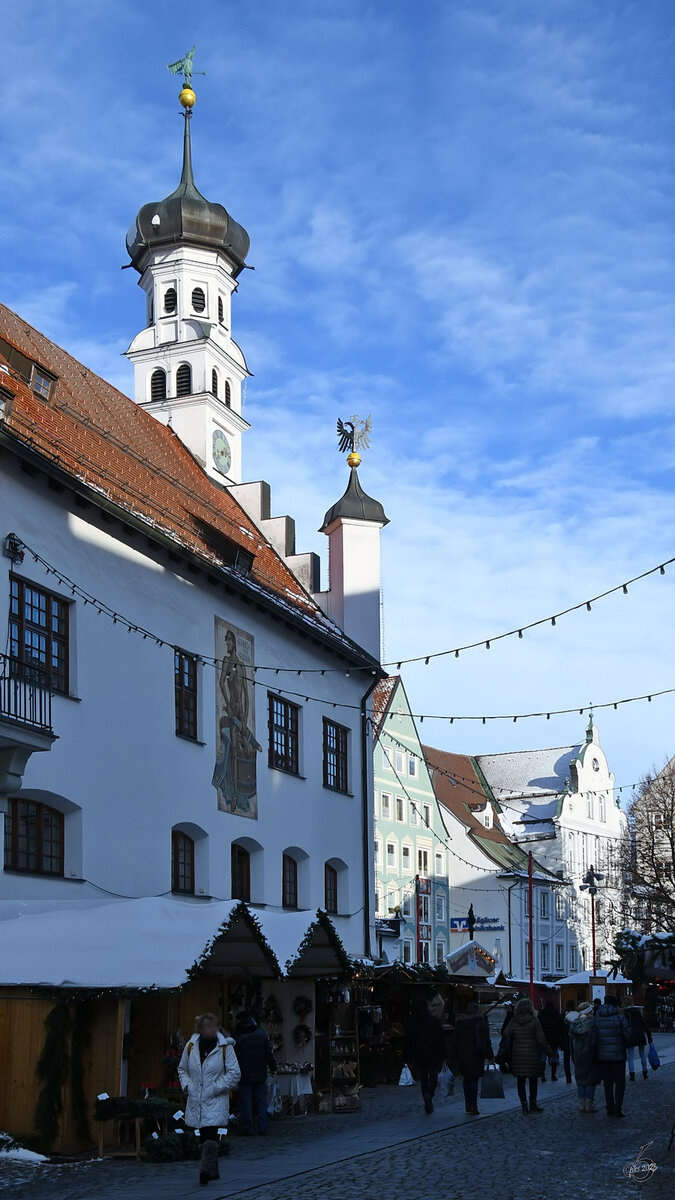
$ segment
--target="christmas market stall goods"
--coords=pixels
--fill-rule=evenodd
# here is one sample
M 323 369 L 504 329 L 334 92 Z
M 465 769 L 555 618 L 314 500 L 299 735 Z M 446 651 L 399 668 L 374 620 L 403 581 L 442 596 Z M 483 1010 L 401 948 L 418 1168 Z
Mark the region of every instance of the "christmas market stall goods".
M 256 912 L 240 901 L 205 901 L 195 906 L 170 897 L 145 897 L 94 904 L 59 902 L 40 912 L 0 920 L 0 1042 L 10 1047 L 4 1069 L 21 1081 L 17 1087 L 0 1091 L 0 1127 L 10 1134 L 31 1134 L 37 1149 L 69 1153 L 99 1145 L 104 1151 L 124 1149 L 135 1155 L 151 1140 L 174 1139 L 152 1148 L 154 1156 L 175 1156 L 183 1125 L 173 1117 L 182 1105 L 175 1064 L 199 1012 L 214 1011 L 227 1029 L 233 1007 L 254 1009 L 260 1018 L 267 988 L 267 1018 L 279 1037 L 287 1030 L 283 1059 L 302 1064 L 313 1058 L 315 981 L 348 974 L 351 965 L 333 925 L 324 912 Z M 303 1088 L 311 1087 L 311 1073 L 304 1072 Z M 301 997 L 301 1013 L 293 1012 L 293 1001 Z M 291 1034 L 300 1026 L 297 1042 Z

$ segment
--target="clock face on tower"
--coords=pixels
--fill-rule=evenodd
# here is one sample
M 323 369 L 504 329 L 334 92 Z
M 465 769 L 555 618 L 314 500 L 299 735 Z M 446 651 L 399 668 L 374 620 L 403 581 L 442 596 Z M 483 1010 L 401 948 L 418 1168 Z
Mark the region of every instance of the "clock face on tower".
M 212 449 L 215 468 L 224 475 L 228 475 L 231 465 L 232 459 L 231 448 L 225 433 L 219 429 L 215 429 L 213 433 L 212 442 Z

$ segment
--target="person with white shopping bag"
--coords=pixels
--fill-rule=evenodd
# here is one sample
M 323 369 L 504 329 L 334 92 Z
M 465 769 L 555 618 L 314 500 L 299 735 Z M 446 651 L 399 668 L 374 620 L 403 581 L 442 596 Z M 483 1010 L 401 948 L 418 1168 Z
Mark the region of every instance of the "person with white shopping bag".
M 480 1014 L 480 1005 L 476 1002 L 470 1002 L 467 1006 L 465 1013 L 459 1014 L 456 1019 L 452 1040 L 451 1060 L 463 1077 L 463 1085 L 466 1113 L 470 1115 L 479 1115 L 477 1104 L 479 1080 L 484 1074 L 486 1059 L 494 1063 L 494 1056 L 490 1038 L 488 1020 Z
M 404 1063 L 413 1067 L 414 1073 L 419 1076 L 425 1112 L 430 1115 L 433 1111 L 433 1097 L 436 1090 L 439 1072 L 446 1057 L 445 1041 L 440 1021 L 431 1014 L 427 1002 L 421 999 L 413 1001 L 410 1019 L 406 1028 L 404 1044 Z

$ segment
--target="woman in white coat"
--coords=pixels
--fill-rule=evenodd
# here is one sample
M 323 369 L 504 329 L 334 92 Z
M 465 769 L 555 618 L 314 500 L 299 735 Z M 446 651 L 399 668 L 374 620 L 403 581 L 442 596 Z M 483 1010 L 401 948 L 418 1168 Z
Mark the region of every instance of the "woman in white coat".
M 187 1097 L 185 1117 L 186 1124 L 200 1131 L 201 1155 L 199 1182 L 205 1185 L 209 1180 L 219 1178 L 218 1161 L 218 1128 L 227 1127 L 229 1116 L 229 1091 L 240 1081 L 240 1070 L 234 1047 L 234 1040 L 220 1032 L 217 1016 L 208 1013 L 196 1018 L 196 1031 L 186 1044 L 178 1068 L 179 1081 Z

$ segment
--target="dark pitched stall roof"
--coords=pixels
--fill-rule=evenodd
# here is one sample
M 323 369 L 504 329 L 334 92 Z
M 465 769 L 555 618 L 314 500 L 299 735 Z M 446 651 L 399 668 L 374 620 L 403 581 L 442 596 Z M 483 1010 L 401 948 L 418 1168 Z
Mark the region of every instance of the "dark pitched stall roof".
M 229 571 L 233 580 L 255 592 L 261 601 L 274 604 L 355 661 L 372 661 L 321 610 L 231 494 L 213 483 L 174 432 L 0 303 L 0 360 L 10 363 L 11 375 L 0 374 L 0 383 L 14 395 L 6 405 L 2 431 L 104 500 L 142 520 L 151 536 L 154 531 L 217 567 Z M 36 395 L 26 381 L 26 373 L 35 363 L 55 379 L 48 400 Z M 243 574 L 238 564 L 238 552 L 242 552 L 247 569 Z

